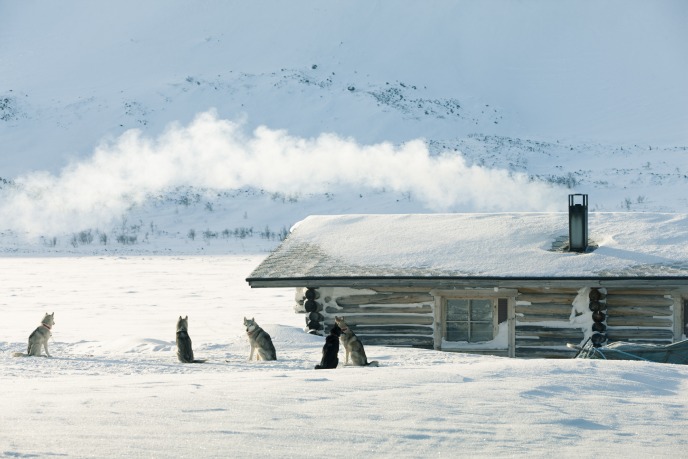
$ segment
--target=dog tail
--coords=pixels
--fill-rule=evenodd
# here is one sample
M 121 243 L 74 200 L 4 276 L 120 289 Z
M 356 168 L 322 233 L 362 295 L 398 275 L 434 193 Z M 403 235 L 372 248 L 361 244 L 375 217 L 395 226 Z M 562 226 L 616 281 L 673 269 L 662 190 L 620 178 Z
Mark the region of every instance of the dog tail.
M 379 362 L 377 361 L 372 361 L 367 363 L 367 366 L 379 367 Z
M 12 357 L 28 357 L 28 354 L 20 352 L 14 352 L 12 355 Z
M 195 359 L 190 362 L 192 363 L 204 363 L 208 360 L 206 359 Z
M 314 369 L 322 369 L 324 368 L 320 365 L 315 365 Z

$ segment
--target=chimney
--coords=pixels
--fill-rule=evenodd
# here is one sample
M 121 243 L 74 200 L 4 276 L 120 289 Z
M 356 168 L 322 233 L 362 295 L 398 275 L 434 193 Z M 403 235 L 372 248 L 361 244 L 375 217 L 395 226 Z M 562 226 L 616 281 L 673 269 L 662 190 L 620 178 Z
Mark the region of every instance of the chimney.
M 573 252 L 585 252 L 588 247 L 588 194 L 569 194 L 569 250 Z

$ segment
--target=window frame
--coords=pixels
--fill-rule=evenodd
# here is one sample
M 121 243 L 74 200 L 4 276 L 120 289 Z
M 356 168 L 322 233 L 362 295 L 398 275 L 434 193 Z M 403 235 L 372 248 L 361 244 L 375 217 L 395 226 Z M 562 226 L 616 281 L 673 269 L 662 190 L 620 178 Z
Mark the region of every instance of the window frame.
M 457 342 L 465 342 L 471 344 L 476 344 L 488 342 L 494 340 L 498 333 L 499 328 L 498 323 L 498 298 L 443 298 L 444 311 L 443 330 L 442 339 L 446 341 Z M 449 318 L 449 303 L 452 301 L 463 301 L 467 302 L 466 320 L 455 320 Z M 483 320 L 473 319 L 473 302 L 483 302 L 490 301 L 490 316 L 489 320 Z M 449 324 L 466 324 L 466 328 L 467 340 L 449 340 L 447 332 Z M 473 325 L 478 324 L 489 324 L 491 321 L 491 333 L 492 337 L 488 340 L 472 340 L 473 329 Z
M 688 293 L 684 290 L 675 290 L 670 293 L 674 300 L 673 310 L 674 330 L 674 337 L 673 341 L 676 342 L 683 340 L 683 336 L 688 336 Z
M 500 351 L 511 357 L 515 357 L 515 307 L 518 290 L 511 288 L 495 288 L 489 289 L 464 289 L 458 290 L 435 289 L 430 292 L 435 298 L 434 319 L 435 326 L 434 337 L 434 346 L 435 350 L 461 351 L 460 347 L 465 347 L 465 351 L 473 352 L 478 351 L 491 354 Z M 446 337 L 447 299 L 488 299 L 493 301 L 493 320 L 494 326 L 493 341 L 498 335 L 500 323 L 507 321 L 508 339 L 508 346 L 499 348 L 479 350 L 474 348 L 487 341 L 476 342 L 452 341 L 458 343 L 465 343 L 465 346 L 460 346 L 456 349 L 443 349 L 442 344 Z M 502 310 L 500 315 L 500 300 L 505 300 L 506 311 Z M 504 318 L 503 322 L 499 322 L 500 318 Z

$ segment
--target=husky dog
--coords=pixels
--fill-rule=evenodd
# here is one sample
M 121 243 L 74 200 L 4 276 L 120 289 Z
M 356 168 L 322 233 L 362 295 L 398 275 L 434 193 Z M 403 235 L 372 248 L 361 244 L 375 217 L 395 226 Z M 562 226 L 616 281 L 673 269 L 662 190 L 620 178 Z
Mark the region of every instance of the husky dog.
M 346 356 L 345 365 L 349 365 L 349 358 L 351 361 L 351 365 L 358 366 L 379 366 L 379 362 L 375 361 L 368 362 L 367 359 L 362 342 L 360 340 L 348 326 L 343 317 L 335 317 L 335 322 L 341 330 L 340 340 L 345 349 Z
M 342 331 L 338 324 L 335 323 L 326 339 L 325 343 L 322 350 L 322 358 L 320 364 L 315 366 L 315 369 L 332 369 L 337 368 L 339 362 L 338 358 L 339 346 L 339 341 Z
M 271 339 L 270 335 L 266 332 L 255 322 L 254 318 L 250 319 L 244 318 L 244 327 L 245 325 L 251 349 L 250 352 L 249 361 L 253 359 L 254 351 L 257 351 L 256 360 L 276 360 L 276 351 Z
M 51 333 L 51 329 L 54 324 L 54 312 L 51 314 L 46 313 L 40 326 L 35 329 L 30 335 L 28 341 L 27 353 L 25 354 L 18 352 L 13 354 L 14 357 L 33 356 L 42 356 L 41 349 L 43 346 L 47 357 L 51 357 L 48 350 L 48 341 L 52 335 Z
M 194 356 L 192 348 L 192 343 L 188 333 L 188 314 L 185 318 L 179 317 L 177 324 L 176 334 L 177 356 L 180 362 L 185 363 L 202 363 L 207 360 L 202 360 L 194 359 Z

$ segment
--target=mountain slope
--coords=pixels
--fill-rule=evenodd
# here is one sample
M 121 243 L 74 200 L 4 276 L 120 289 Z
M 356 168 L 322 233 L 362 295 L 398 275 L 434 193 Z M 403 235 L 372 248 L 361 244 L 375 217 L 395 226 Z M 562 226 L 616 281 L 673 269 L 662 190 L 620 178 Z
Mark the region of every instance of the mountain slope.
M 46 237 L 90 229 L 110 232 L 127 221 L 153 221 L 161 203 L 185 202 L 239 210 L 211 231 L 239 227 L 258 199 L 269 208 L 251 226 L 281 228 L 310 213 L 529 210 L 562 210 L 567 192 L 590 192 L 593 208 L 604 210 L 685 210 L 687 182 L 685 164 L 688 135 L 688 90 L 682 79 L 688 69 L 688 7 L 680 1 L 541 2 L 473 1 L 393 2 L 263 2 L 119 2 L 114 5 L 75 0 L 57 5 L 34 2 L 0 2 L 0 56 L 3 74 L 0 89 L 0 177 L 3 181 L 0 203 L 8 229 Z M 243 203 L 241 189 L 253 197 Z M 179 187 L 190 194 L 180 198 Z

